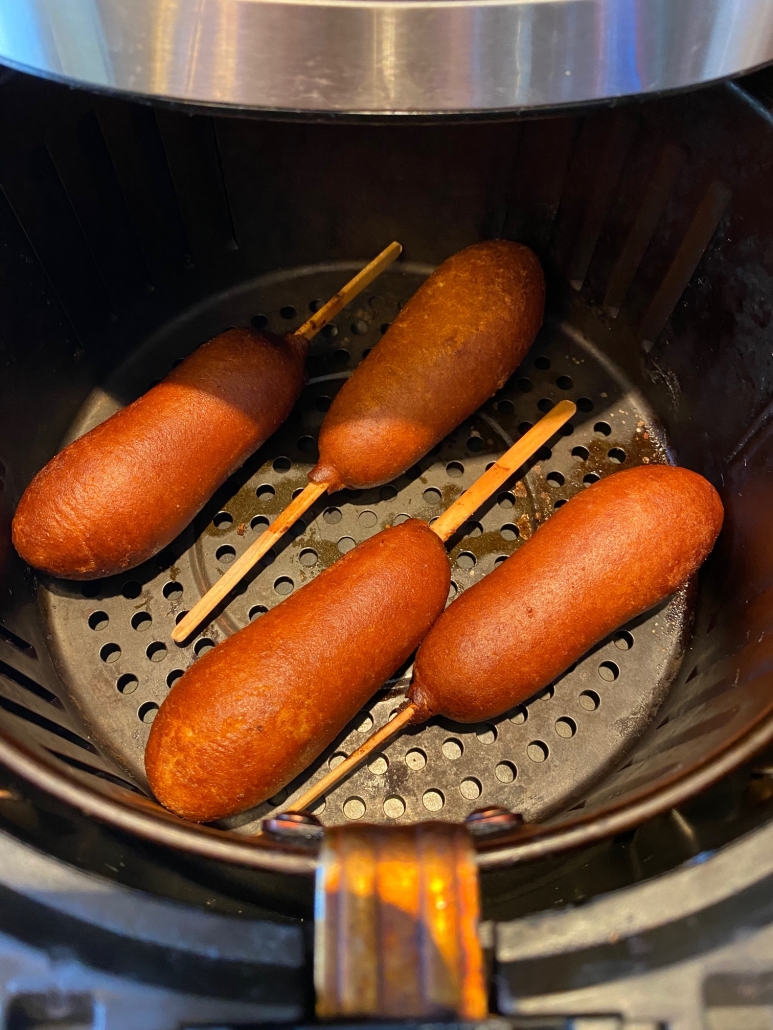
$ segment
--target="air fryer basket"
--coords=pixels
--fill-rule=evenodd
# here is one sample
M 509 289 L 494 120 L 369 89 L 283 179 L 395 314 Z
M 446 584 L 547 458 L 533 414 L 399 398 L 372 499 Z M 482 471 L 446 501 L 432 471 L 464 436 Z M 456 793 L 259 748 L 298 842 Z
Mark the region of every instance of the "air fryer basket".
M 644 461 L 678 461 L 708 476 L 721 491 L 728 516 L 721 542 L 695 584 L 594 651 L 542 695 L 490 725 L 464 728 L 438 722 L 403 738 L 334 792 L 318 810 L 322 822 L 458 819 L 487 804 L 522 811 L 528 823 L 516 833 L 479 843 L 479 863 L 490 870 L 604 838 L 665 810 L 727 773 L 773 736 L 770 690 L 773 556 L 767 537 L 773 234 L 768 178 L 773 152 L 773 128 L 766 112 L 735 86 L 593 114 L 538 121 L 410 126 L 278 123 L 196 115 L 102 98 L 14 75 L 0 89 L 0 255 L 0 438 L 1 508 L 0 760 L 28 782 L 123 831 L 209 859 L 277 872 L 309 873 L 315 858 L 308 850 L 250 837 L 265 814 L 288 806 L 307 778 L 228 826 L 191 826 L 162 811 L 145 792 L 141 758 L 150 720 L 171 684 L 200 653 L 284 597 L 349 547 L 402 515 L 434 516 L 550 404 L 567 395 L 579 404 L 571 429 L 532 461 L 522 486 L 499 495 L 452 543 L 454 592 L 476 581 L 516 547 L 555 506 L 602 475 Z M 291 328 L 393 237 L 403 242 L 406 257 L 352 304 L 312 346 L 307 387 L 291 419 L 218 494 L 189 531 L 148 565 L 113 580 L 81 585 L 39 579 L 13 554 L 7 525 L 27 481 L 62 444 L 144 390 L 194 347 L 231 324 Z M 548 318 L 536 345 L 510 383 L 468 423 L 389 488 L 326 498 L 211 624 L 181 650 L 168 637 L 175 620 L 302 484 L 315 455 L 315 435 L 330 397 L 431 268 L 464 245 L 495 235 L 520 240 L 538 250 L 549 278 Z M 312 778 L 387 718 L 408 682 L 403 669 L 311 769 Z

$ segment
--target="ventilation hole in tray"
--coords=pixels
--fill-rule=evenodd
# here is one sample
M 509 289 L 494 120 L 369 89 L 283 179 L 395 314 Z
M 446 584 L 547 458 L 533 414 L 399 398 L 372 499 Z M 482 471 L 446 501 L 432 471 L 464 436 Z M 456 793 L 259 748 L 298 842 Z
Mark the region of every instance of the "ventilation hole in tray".
M 378 776 L 382 776 L 386 774 L 389 766 L 389 762 L 385 755 L 377 754 L 368 764 L 368 768 L 373 775 Z
M 268 317 L 262 314 L 258 314 L 251 318 L 251 325 L 257 330 L 261 330 L 265 328 L 268 324 Z
M 441 749 L 444 757 L 450 761 L 454 761 L 458 759 L 462 756 L 464 749 L 462 742 L 456 738 L 447 738 L 444 742 Z
M 441 491 L 433 487 L 423 490 L 423 498 L 426 503 L 433 505 L 439 503 L 442 498 Z
M 133 579 L 125 582 L 122 586 L 121 592 L 124 598 L 129 599 L 135 599 L 140 596 L 142 589 L 141 584 Z
M 100 657 L 104 663 L 112 664 L 117 661 L 121 655 L 121 647 L 116 643 L 112 642 L 104 645 L 100 650 Z
M 554 402 L 547 398 L 543 398 L 538 401 L 537 406 L 539 411 L 543 413 L 549 412 L 554 406 Z
M 337 336 L 339 332 L 338 327 L 332 324 L 329 324 L 322 329 L 322 334 L 327 340 L 333 339 Z
M 546 476 L 547 481 L 551 486 L 560 487 L 564 485 L 565 481 L 563 474 L 557 471 L 552 471 Z
M 311 453 L 315 451 L 317 446 L 316 441 L 312 436 L 304 435 L 298 439 L 297 444 L 300 451 L 305 454 Z
M 280 309 L 280 316 L 286 320 L 290 320 L 296 317 L 297 312 L 294 306 L 290 305 L 286 305 Z
M 471 452 L 476 453 L 481 452 L 485 447 L 485 441 L 479 436 L 472 435 L 467 441 L 467 447 Z
M 221 530 L 227 529 L 233 525 L 233 517 L 228 511 L 220 511 L 213 517 L 213 525 L 216 529 Z
M 179 601 L 183 594 L 183 585 L 177 581 L 168 581 L 163 588 L 163 594 L 166 599 L 174 602 Z
M 268 502 L 275 496 L 275 488 L 269 484 L 260 484 L 256 490 L 256 495 L 259 501 Z
M 533 389 L 533 385 L 530 379 L 524 377 L 520 377 L 516 382 L 516 388 L 520 391 L 524 393 L 528 393 Z
M 269 526 L 269 519 L 265 516 L 261 515 L 257 515 L 250 521 L 250 527 L 253 531 L 262 532 Z
M 91 629 L 95 631 L 102 631 L 109 625 L 109 618 L 106 612 L 100 610 L 92 613 L 88 619 L 88 624 Z
M 318 561 L 318 555 L 317 551 L 311 548 L 304 548 L 299 555 L 299 561 L 301 565 L 307 568 L 313 567 Z
M 200 657 L 212 650 L 216 646 L 213 640 L 209 638 L 202 638 L 194 645 L 194 651 L 197 657 Z
M 458 556 L 456 560 L 457 567 L 464 570 L 472 570 L 476 563 L 475 555 L 469 551 L 462 551 Z
M 457 595 L 458 591 L 458 585 L 452 580 L 449 586 L 448 601 L 452 600 Z
M 558 509 L 567 503 L 567 498 L 559 498 L 553 505 L 554 509 Z
M 581 707 L 587 711 L 595 711 L 600 706 L 600 699 L 598 694 L 594 691 L 583 691 L 579 696 L 579 702 Z
M 572 457 L 581 462 L 587 461 L 589 457 L 589 450 L 583 446 L 579 445 L 573 448 L 571 452 Z
M 405 763 L 410 770 L 417 771 L 423 769 L 427 763 L 427 757 L 425 752 L 421 749 L 417 748 L 413 748 L 406 753 L 405 758 Z
M 537 356 L 534 361 L 534 367 L 542 371 L 548 370 L 551 366 L 551 362 L 549 358 L 545 356 Z
M 386 333 L 390 327 L 391 323 L 387 322 L 388 323 L 383 323 L 380 328 L 382 334 Z
M 508 541 L 513 541 L 519 538 L 520 532 L 517 526 L 511 523 L 506 523 L 501 527 L 500 532 L 501 537 Z
M 431 812 L 438 812 L 445 806 L 445 796 L 440 790 L 432 789 L 425 792 L 422 797 L 422 802 L 425 808 Z
M 152 618 L 149 613 L 143 611 L 135 613 L 132 617 L 131 622 L 132 628 L 136 631 L 143 632 L 148 630 L 152 623 Z
M 344 803 L 343 808 L 343 812 L 346 818 L 352 821 L 360 820 L 366 814 L 366 805 L 363 799 L 357 796 L 354 796 L 347 799 Z
M 404 800 L 400 797 L 396 795 L 392 795 L 384 800 L 383 806 L 384 814 L 390 819 L 399 819 L 405 812 L 406 808 Z
M 508 718 L 511 723 L 518 725 L 525 723 L 528 718 L 528 709 L 523 706 L 518 706 L 509 713 Z
M 95 580 L 82 583 L 80 588 L 82 596 L 85 598 L 90 599 L 96 598 L 100 593 L 102 588 L 102 584 L 100 580 Z
M 222 564 L 229 564 L 233 562 L 236 556 L 236 551 L 234 547 L 230 545 L 223 545 L 216 550 L 216 559 Z
M 274 583 L 274 591 L 281 596 L 286 596 L 293 592 L 294 586 L 294 581 L 289 577 L 284 576 L 277 578 Z
M 148 646 L 146 650 L 146 657 L 152 662 L 157 663 L 163 661 L 167 654 L 167 647 L 162 641 L 155 641 Z
M 571 718 L 565 717 L 557 720 L 555 724 L 555 730 L 558 736 L 568 739 L 574 736 L 576 732 L 576 724 Z
M 625 462 L 626 458 L 625 452 L 622 448 L 616 447 L 610 449 L 607 456 L 610 461 L 615 464 L 621 464 Z
M 132 674 L 127 673 L 119 677 L 116 683 L 116 687 L 119 692 L 123 694 L 128 694 L 133 693 L 137 689 L 139 682 L 138 677 Z
M 591 412 L 594 406 L 593 402 L 590 398 L 584 397 L 580 397 L 576 402 L 578 410 L 585 413 Z
M 460 784 L 459 791 L 466 800 L 475 800 L 481 796 L 482 788 L 480 781 L 473 777 L 467 777 Z
M 530 743 L 527 747 L 527 755 L 534 763 L 542 763 L 548 758 L 549 750 L 547 746 L 544 742 L 538 740 Z
M 511 492 L 505 492 L 498 495 L 497 502 L 501 508 L 510 509 L 515 506 L 515 495 Z
M 525 435 L 529 430 L 533 428 L 534 423 L 530 421 L 526 420 L 519 423 L 518 430 L 521 435 Z
M 326 395 L 320 395 L 315 400 L 315 408 L 321 412 L 326 412 L 329 410 L 331 403 L 331 398 Z
M 514 782 L 517 776 L 517 769 L 515 765 L 507 760 L 498 764 L 495 768 L 495 776 L 498 781 L 507 784 Z
M 340 509 L 336 507 L 329 507 L 323 513 L 323 520 L 327 523 L 333 525 L 339 523 L 342 519 L 342 513 Z
M 267 613 L 268 609 L 262 605 L 258 604 L 253 606 L 249 609 L 248 618 L 251 623 L 261 616 Z
M 182 610 L 176 614 L 175 619 L 175 623 L 178 624 L 184 619 L 187 614 L 188 616 L 188 610 Z M 183 646 L 185 645 L 178 644 L 178 646 Z
M 594 484 L 599 481 L 600 477 L 596 472 L 588 472 L 583 478 L 583 482 L 586 486 L 590 486 Z
M 514 407 L 513 402 L 507 399 L 499 400 L 495 405 L 495 409 L 503 416 L 508 417 L 514 413 Z
M 368 323 L 360 319 L 352 323 L 351 330 L 355 335 L 365 335 L 368 331 L 369 328 Z
M 406 513 L 399 513 L 392 521 L 393 526 L 399 525 L 409 520 L 410 516 Z
M 324 301 L 320 299 L 315 299 L 310 301 L 308 306 L 311 313 L 315 313 L 319 311 L 324 305 Z
M 498 735 L 497 731 L 494 725 L 489 723 L 482 723 L 477 726 L 475 731 L 477 739 L 481 744 L 488 745 L 495 743 L 497 739 Z
M 572 379 L 568 376 L 564 375 L 557 378 L 556 385 L 561 389 L 567 391 L 572 389 L 574 384 Z
M 617 648 L 621 650 L 630 650 L 634 644 L 634 639 L 632 634 L 627 631 L 621 631 L 614 636 L 614 643 Z
M 464 467 L 462 463 L 457 461 L 451 461 L 446 466 L 446 471 L 448 476 L 452 478 L 460 478 L 464 473 Z
M 620 671 L 616 663 L 611 661 L 605 661 L 600 664 L 598 671 L 600 677 L 607 682 L 613 682 L 619 677 Z
M 167 686 L 170 688 L 184 675 L 184 670 L 176 669 L 169 673 L 166 679 Z
M 152 723 L 156 716 L 160 706 L 154 702 L 145 702 L 139 707 L 137 715 L 140 721 L 146 724 Z

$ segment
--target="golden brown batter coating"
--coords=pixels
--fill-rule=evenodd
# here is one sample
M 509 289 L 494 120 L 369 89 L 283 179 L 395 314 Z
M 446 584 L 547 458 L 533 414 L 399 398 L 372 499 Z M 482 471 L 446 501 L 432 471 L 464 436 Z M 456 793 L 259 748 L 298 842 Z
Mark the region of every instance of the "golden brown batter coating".
M 289 414 L 301 390 L 307 341 L 295 336 L 282 337 L 247 329 L 231 329 L 198 348 L 157 386 L 61 451 L 35 476 L 22 497 L 13 520 L 13 542 L 20 555 L 34 567 L 60 577 L 82 580 L 109 576 L 138 565 L 161 550 L 186 527 L 219 486 L 279 427 Z
M 606 477 L 559 509 L 518 551 L 478 584 L 464 592 L 440 617 L 418 650 L 410 696 L 419 706 L 416 722 L 438 714 L 462 723 L 491 719 L 541 690 L 613 630 L 651 608 L 686 583 L 712 550 L 722 525 L 723 508 L 717 492 L 704 478 L 686 469 L 669 466 L 642 466 Z
M 162 803 L 185 818 L 204 822 L 241 812 L 276 794 L 316 758 L 396 669 L 408 658 L 444 607 L 450 583 L 450 568 L 443 544 L 424 522 L 410 520 L 366 540 L 284 602 L 198 660 L 173 687 L 153 723 L 144 758 L 151 788 Z
M 472 245 L 443 262 L 404 307 L 381 341 L 341 388 L 324 420 L 319 439 L 320 461 L 308 478 L 331 484 L 331 492 L 342 487 L 368 488 L 390 481 L 407 469 L 504 385 L 532 344 L 543 319 L 545 284 L 540 262 L 530 249 L 517 243 L 499 240 Z

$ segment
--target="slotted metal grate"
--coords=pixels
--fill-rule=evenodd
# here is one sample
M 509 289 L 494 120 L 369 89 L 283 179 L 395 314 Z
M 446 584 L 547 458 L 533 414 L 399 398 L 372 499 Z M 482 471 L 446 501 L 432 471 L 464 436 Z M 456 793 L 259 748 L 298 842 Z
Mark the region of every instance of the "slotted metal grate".
M 478 581 L 517 548 L 554 509 L 604 475 L 641 462 L 669 460 L 665 441 L 646 405 L 616 369 L 568 325 L 547 325 L 523 366 L 492 401 L 398 480 L 375 490 L 345 491 L 321 501 L 243 585 L 230 604 L 184 648 L 171 642 L 173 625 L 302 487 L 317 456 L 316 436 L 332 397 L 426 275 L 427 268 L 409 266 L 387 273 L 322 333 L 311 350 L 308 383 L 291 418 L 221 490 L 186 533 L 159 557 L 120 577 L 81 585 L 48 580 L 40 591 L 59 674 L 99 748 L 116 760 L 134 782 L 145 787 L 142 757 L 149 726 L 170 687 L 200 655 L 299 588 L 361 540 L 406 517 L 431 519 L 439 515 L 506 447 L 563 396 L 574 400 L 580 410 L 550 448 L 542 448 L 523 478 L 498 494 L 450 544 L 452 597 Z M 688 612 L 684 593 L 603 644 L 538 697 L 491 723 L 465 727 L 439 720 L 401 737 L 320 803 L 316 811 L 328 825 L 355 819 L 403 822 L 427 818 L 460 819 L 486 803 L 520 810 L 528 820 L 543 818 L 569 804 L 615 764 L 640 734 L 663 698 L 681 655 Z M 148 386 L 206 335 L 216 313 L 209 309 L 173 323 L 138 350 L 87 403 L 68 436 L 78 436 Z M 229 317 L 280 331 L 296 327 L 340 283 L 343 268 L 299 271 L 259 279 L 229 298 Z M 410 682 L 410 670 L 401 670 L 306 774 L 259 808 L 227 823 L 251 833 L 266 813 L 292 804 L 292 798 L 388 719 Z

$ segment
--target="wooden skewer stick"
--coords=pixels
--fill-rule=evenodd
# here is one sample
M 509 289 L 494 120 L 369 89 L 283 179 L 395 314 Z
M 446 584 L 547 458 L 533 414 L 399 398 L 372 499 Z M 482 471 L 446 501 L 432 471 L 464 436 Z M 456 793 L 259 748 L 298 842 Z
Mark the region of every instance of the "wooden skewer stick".
M 561 401 L 517 442 L 485 473 L 449 507 L 449 509 L 430 526 L 442 540 L 447 541 L 481 505 L 490 496 L 573 416 L 577 409 L 573 402 Z M 299 798 L 292 802 L 291 810 L 299 812 L 310 807 L 338 783 L 362 764 L 373 751 L 389 742 L 415 717 L 417 706 L 409 700 L 390 721 Z
M 565 400 L 557 404 L 519 440 L 509 448 L 501 458 L 472 484 L 430 527 L 445 543 L 466 522 L 468 518 L 574 415 L 577 409 L 573 402 Z
M 208 616 L 295 522 L 327 489 L 327 484 L 319 484 L 311 482 L 288 506 L 227 571 L 194 606 L 175 627 L 171 634 L 174 641 L 180 643 L 187 639 L 204 619 Z
M 172 631 L 172 639 L 177 643 L 182 643 L 193 633 L 200 624 L 298 519 L 328 489 L 326 484 L 309 483 L 300 495 L 276 518 L 272 524 L 247 550 L 196 604 Z M 387 247 L 340 290 L 294 334 L 310 340 L 389 265 L 402 253 L 402 245 L 395 241 Z
M 413 702 L 408 702 L 403 708 L 399 709 L 396 715 L 342 762 L 328 773 L 297 800 L 293 802 L 290 811 L 301 812 L 311 807 L 343 778 L 347 777 L 352 772 L 377 748 L 391 741 L 411 721 L 417 707 Z
M 390 264 L 402 253 L 402 245 L 395 240 L 354 277 L 305 323 L 293 334 L 310 340 L 328 323 L 356 296 L 372 282 Z

